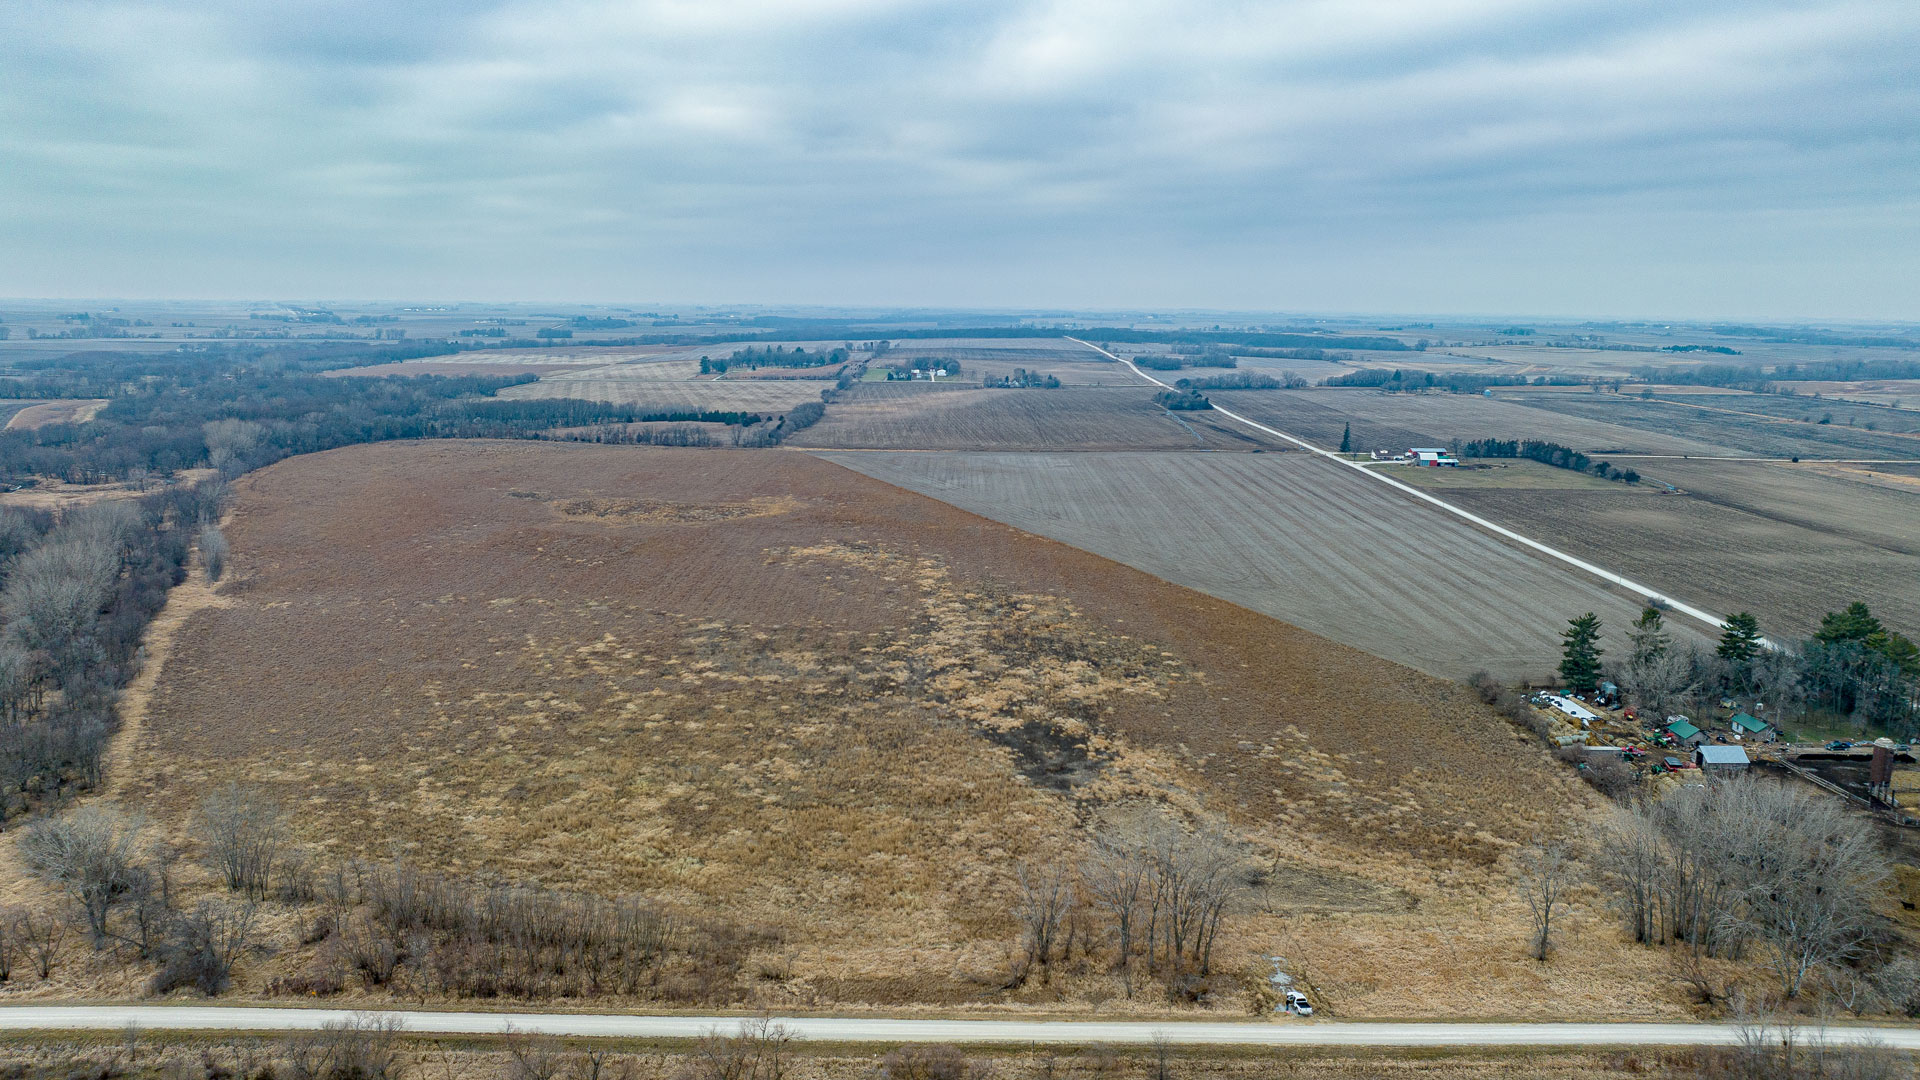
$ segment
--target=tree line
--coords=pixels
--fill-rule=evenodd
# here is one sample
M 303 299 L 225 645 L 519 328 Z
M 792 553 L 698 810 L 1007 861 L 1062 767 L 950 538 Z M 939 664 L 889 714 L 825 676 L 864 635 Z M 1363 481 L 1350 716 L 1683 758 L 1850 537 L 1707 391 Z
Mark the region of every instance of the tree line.
M 1639 482 L 1640 476 L 1633 468 L 1618 468 L 1605 461 L 1596 461 L 1583 453 L 1557 443 L 1537 440 L 1516 440 L 1482 439 L 1457 443 L 1454 449 L 1457 456 L 1481 458 L 1525 458 L 1559 468 L 1588 473 L 1603 478 L 1633 484 Z
M 1909 636 L 1884 626 L 1865 603 L 1855 601 L 1842 610 L 1826 614 L 1812 636 L 1797 643 L 1777 642 L 1769 649 L 1756 617 L 1743 611 L 1729 616 L 1713 649 L 1678 645 L 1666 631 L 1662 609 L 1648 606 L 1629 630 L 1630 654 L 1603 664 L 1599 618 L 1590 612 L 1571 621 L 1563 637 L 1562 679 L 1574 690 L 1593 690 L 1603 676 L 1618 684 L 1629 701 L 1656 713 L 1693 712 L 1726 695 L 1753 695 L 1767 703 L 1770 717 L 1779 718 L 1814 709 L 1849 719 L 1862 728 L 1877 727 L 1907 739 L 1920 737 L 1920 648 Z
M 761 367 L 786 368 L 811 368 L 837 365 L 848 361 L 852 355 L 851 350 L 845 347 L 810 352 L 801 346 L 790 350 L 777 346 L 764 347 L 750 347 L 734 351 L 729 358 L 721 359 L 701 357 L 701 373 L 723 373 L 734 368 L 756 370 Z
M 198 530 L 217 561 L 208 571 L 215 574 L 224 559 L 225 541 L 216 528 L 222 492 L 217 483 L 199 489 L 180 487 L 145 498 L 105 501 L 56 516 L 11 508 L 0 509 L 0 719 L 0 821 L 26 812 L 42 801 L 97 786 L 107 738 L 115 726 L 117 694 L 136 673 L 140 637 L 146 625 L 164 604 L 168 589 L 185 578 L 190 540 Z
M 1229 374 L 1181 378 L 1175 382 L 1175 388 L 1183 390 L 1256 390 L 1305 388 L 1308 384 L 1307 380 L 1287 371 L 1278 379 L 1267 375 L 1251 372 L 1234 372 Z
M 1415 392 L 1433 389 L 1444 390 L 1451 393 L 1477 393 L 1497 386 L 1549 385 L 1586 385 L 1584 380 L 1567 376 L 1538 376 L 1529 381 L 1525 376 L 1422 372 L 1403 369 L 1366 368 L 1358 371 L 1330 377 L 1322 384 L 1331 387 L 1375 387 L 1390 392 Z
M 189 820 L 189 848 L 227 893 L 186 907 L 174 885 L 183 855 L 141 817 L 98 804 L 34 823 L 17 840 L 29 867 L 66 896 L 70 916 L 0 910 L 0 976 L 33 935 L 53 935 L 39 973 L 46 979 L 66 926 L 74 925 L 97 953 L 127 966 L 150 969 L 149 993 L 187 986 L 213 996 L 229 987 L 237 963 L 266 946 L 266 915 L 293 914 L 294 931 L 318 953 L 307 969 L 272 981 L 270 995 L 327 996 L 352 988 L 469 998 L 623 995 L 691 1004 L 727 1004 L 743 996 L 737 975 L 749 952 L 775 943 L 771 935 L 709 920 L 671 917 L 643 896 L 608 898 L 529 885 L 482 885 L 408 864 L 337 859 L 323 864 L 295 842 L 287 809 L 263 789 L 230 785 L 203 797 Z

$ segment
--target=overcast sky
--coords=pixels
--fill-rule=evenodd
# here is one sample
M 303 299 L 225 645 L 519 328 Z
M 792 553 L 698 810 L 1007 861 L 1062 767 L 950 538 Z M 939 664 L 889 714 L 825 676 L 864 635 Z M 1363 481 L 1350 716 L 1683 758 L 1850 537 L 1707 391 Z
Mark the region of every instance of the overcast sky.
M 197 0 L 179 3 L 0 2 L 0 295 L 579 300 L 615 302 L 1120 307 L 1920 320 L 1920 0 L 1772 3 L 1761 0 L 1327 0 L 1215 3 L 821 0 L 489 3 L 446 0 Z

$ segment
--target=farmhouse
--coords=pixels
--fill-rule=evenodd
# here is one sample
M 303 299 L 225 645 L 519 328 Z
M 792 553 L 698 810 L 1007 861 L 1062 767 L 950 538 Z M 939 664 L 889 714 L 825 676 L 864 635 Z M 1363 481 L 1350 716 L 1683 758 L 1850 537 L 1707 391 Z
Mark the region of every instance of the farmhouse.
M 1410 448 L 1408 456 L 1410 462 L 1415 465 L 1434 467 L 1442 466 L 1453 467 L 1460 463 L 1445 448 Z
M 1718 773 L 1733 773 L 1745 771 L 1749 767 L 1750 762 L 1745 750 L 1738 746 L 1704 745 L 1694 748 L 1693 761 L 1705 772 Z
M 1735 733 L 1743 738 L 1755 738 L 1765 735 L 1770 729 L 1769 724 L 1743 712 L 1733 716 L 1729 722 L 1731 727 Z

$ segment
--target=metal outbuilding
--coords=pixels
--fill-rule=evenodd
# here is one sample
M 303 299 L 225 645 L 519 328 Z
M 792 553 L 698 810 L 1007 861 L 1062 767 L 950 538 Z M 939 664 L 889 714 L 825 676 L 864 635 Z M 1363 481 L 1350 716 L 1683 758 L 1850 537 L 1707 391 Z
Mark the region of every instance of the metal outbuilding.
M 1745 771 L 1751 764 L 1744 748 L 1737 746 L 1707 744 L 1696 747 L 1693 755 L 1694 761 L 1703 771 L 1714 772 L 1736 772 Z

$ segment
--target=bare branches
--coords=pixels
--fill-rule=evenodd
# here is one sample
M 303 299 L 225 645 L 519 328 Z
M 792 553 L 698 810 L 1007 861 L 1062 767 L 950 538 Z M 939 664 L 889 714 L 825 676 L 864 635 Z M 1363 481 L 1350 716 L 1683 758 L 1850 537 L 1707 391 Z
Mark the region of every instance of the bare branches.
M 218 583 L 223 576 L 229 551 L 228 542 L 223 532 L 217 525 L 209 524 L 201 529 L 196 542 L 200 563 L 209 580 Z
M 1564 895 L 1574 882 L 1573 867 L 1564 848 L 1556 843 L 1541 842 L 1523 850 L 1518 857 L 1518 890 L 1530 909 L 1533 927 L 1530 954 L 1538 961 L 1545 961 L 1550 951 L 1553 920 L 1564 905 Z
M 1682 942 L 1704 956 L 1736 956 L 1755 944 L 1764 949 L 1784 997 L 1797 997 L 1809 974 L 1856 958 L 1873 929 L 1872 898 L 1890 871 L 1866 823 L 1835 804 L 1797 788 L 1748 779 L 1679 791 L 1624 814 L 1607 847 L 1612 857 L 1606 869 L 1615 904 L 1635 939 L 1651 943 Z
M 272 872 L 286 842 L 287 819 L 279 804 L 264 791 L 232 784 L 204 799 L 195 813 L 194 832 L 205 846 L 207 861 L 222 877 L 229 890 L 243 893 L 252 900 L 267 899 Z
M 782 1025 L 760 1018 L 743 1022 L 736 1033 L 728 1035 L 715 1030 L 700 1040 L 692 1052 L 692 1074 L 695 1080 L 783 1080 L 791 1069 L 792 1044 L 798 1037 Z
M 86 807 L 64 816 L 42 820 L 22 833 L 19 843 L 27 862 L 41 875 L 62 886 L 79 905 L 97 949 L 108 941 L 108 920 L 111 910 L 134 888 L 145 852 L 142 820 L 100 807 Z
M 1022 866 L 1016 871 L 1021 891 L 1014 913 L 1022 928 L 1026 970 L 1037 966 L 1045 970 L 1054 957 L 1056 939 L 1075 899 L 1072 877 L 1065 867 L 1056 864 Z

